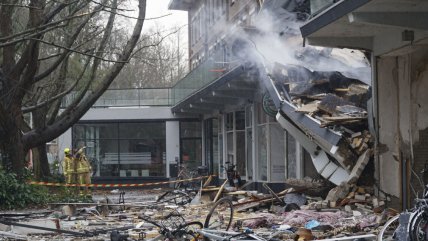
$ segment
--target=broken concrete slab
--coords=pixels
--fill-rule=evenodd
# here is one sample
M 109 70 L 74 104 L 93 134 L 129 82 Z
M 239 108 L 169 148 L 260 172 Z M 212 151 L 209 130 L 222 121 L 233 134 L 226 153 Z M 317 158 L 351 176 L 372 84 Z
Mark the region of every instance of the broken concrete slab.
M 326 200 L 331 202 L 335 202 L 346 197 L 348 194 L 350 187 L 348 184 L 344 183 L 330 190 L 327 196 Z

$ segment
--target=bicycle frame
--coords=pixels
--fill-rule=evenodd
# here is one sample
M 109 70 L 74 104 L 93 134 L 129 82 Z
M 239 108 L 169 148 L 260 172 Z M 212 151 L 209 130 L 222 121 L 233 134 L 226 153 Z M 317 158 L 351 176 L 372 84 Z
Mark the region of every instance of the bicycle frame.
M 208 229 L 201 229 L 196 231 L 198 232 L 198 233 L 207 238 L 211 240 L 217 240 L 221 241 L 223 240 L 227 240 L 234 241 L 232 240 L 248 241 L 252 241 L 256 240 L 263 241 L 267 241 L 267 239 L 262 238 L 254 234 L 248 234 L 239 232 L 227 231 L 216 230 Z M 248 237 L 248 239 L 234 239 L 234 237 L 244 236 L 244 235 Z

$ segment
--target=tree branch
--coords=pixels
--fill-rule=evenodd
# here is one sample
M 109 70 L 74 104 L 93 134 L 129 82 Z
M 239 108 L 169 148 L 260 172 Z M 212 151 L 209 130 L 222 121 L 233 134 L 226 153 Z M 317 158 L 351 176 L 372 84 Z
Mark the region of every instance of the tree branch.
M 71 111 L 67 114 L 56 120 L 53 124 L 41 129 L 38 128 L 24 134 L 22 138 L 25 147 L 30 148 L 36 146 L 41 143 L 44 143 L 51 140 L 68 129 L 84 115 L 104 92 L 119 73 L 131 55 L 138 41 L 143 26 L 146 7 L 146 0 L 139 0 L 139 15 L 132 34 L 119 58 L 120 62 L 116 62 L 111 68 L 109 72 L 100 82 L 95 88 L 93 92 L 85 97 L 74 110 Z
M 53 102 L 54 101 L 60 98 L 61 98 L 72 91 L 83 77 L 90 62 L 91 58 L 88 58 L 84 66 L 83 70 L 73 84 L 67 89 L 61 93 L 60 93 L 49 99 L 37 104 L 36 105 L 22 108 L 23 113 L 27 113 L 35 110 Z M 67 67 L 67 61 L 64 61 L 64 70 L 66 73 Z M 65 81 L 65 73 L 63 73 L 63 77 L 60 77 L 60 80 Z

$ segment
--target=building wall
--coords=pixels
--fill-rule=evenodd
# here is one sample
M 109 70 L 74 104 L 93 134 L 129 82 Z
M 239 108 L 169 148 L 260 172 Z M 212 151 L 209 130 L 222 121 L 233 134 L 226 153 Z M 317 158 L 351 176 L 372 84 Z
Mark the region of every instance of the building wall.
M 380 188 L 384 191 L 398 197 L 400 196 L 401 179 L 400 170 L 400 161 L 406 160 L 410 162 L 415 172 L 419 172 L 423 167 L 428 157 L 426 148 L 421 148 L 428 145 L 428 141 L 425 134 L 428 126 L 428 95 L 424 94 L 428 86 L 428 51 L 417 47 L 410 52 L 393 54 L 394 52 L 388 54 L 388 56 L 381 56 L 377 61 L 378 106 L 379 136 L 379 142 L 380 146 L 379 151 L 378 175 Z M 412 186 L 417 189 L 416 179 L 412 178 Z

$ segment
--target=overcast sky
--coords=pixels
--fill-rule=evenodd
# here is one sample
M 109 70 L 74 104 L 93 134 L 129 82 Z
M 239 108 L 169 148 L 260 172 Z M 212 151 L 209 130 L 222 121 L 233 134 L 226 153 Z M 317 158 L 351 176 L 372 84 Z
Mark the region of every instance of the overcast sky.
M 176 26 L 181 26 L 187 23 L 187 11 L 180 11 L 168 10 L 168 7 L 170 0 L 147 0 L 146 13 L 146 18 L 158 17 L 163 15 L 172 14 L 169 16 L 154 20 L 149 20 L 145 21 L 144 26 L 144 31 L 155 25 L 156 23 L 164 26 L 168 28 Z

